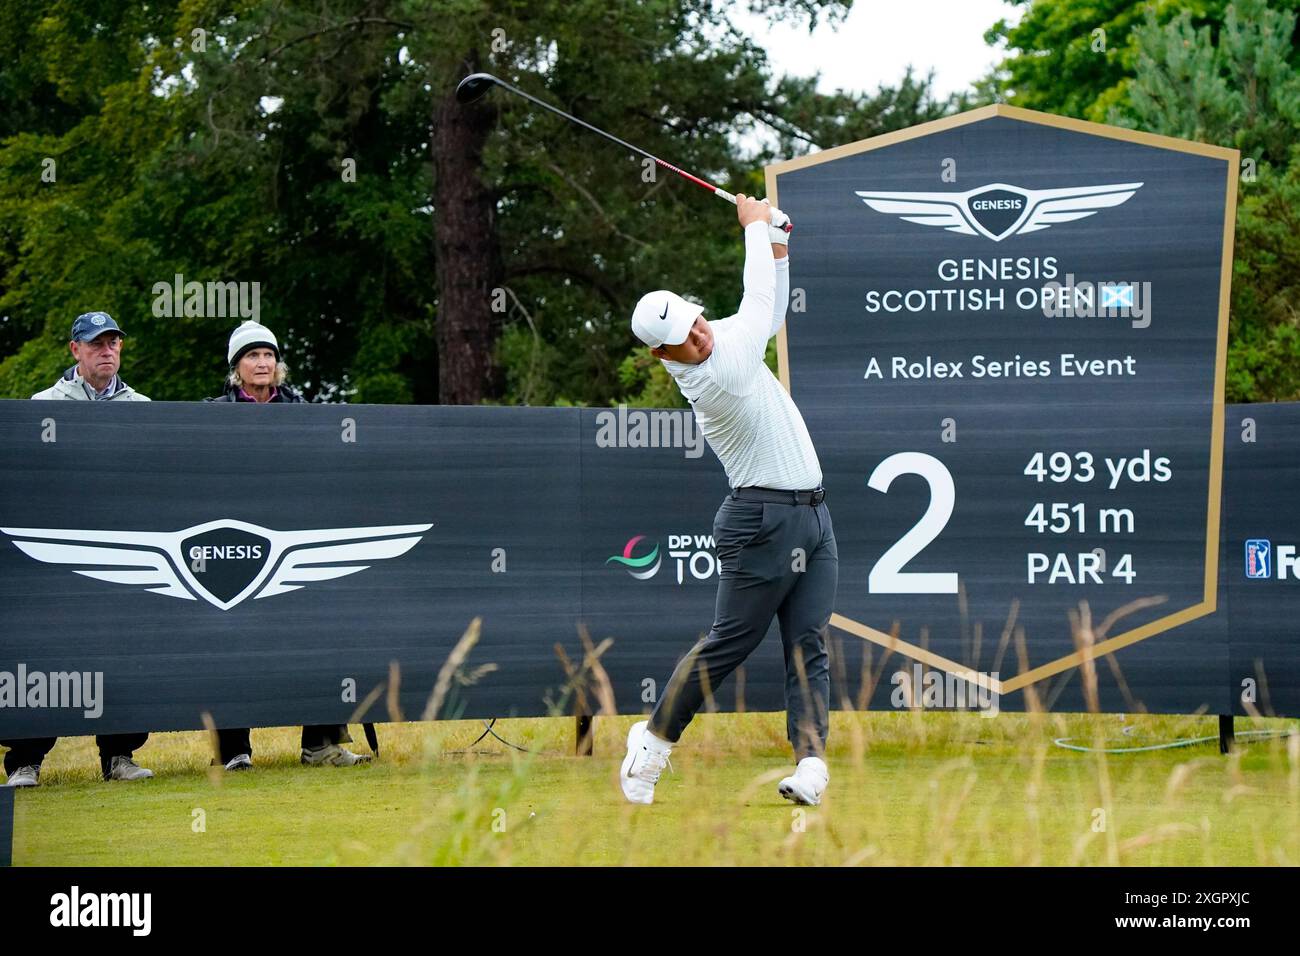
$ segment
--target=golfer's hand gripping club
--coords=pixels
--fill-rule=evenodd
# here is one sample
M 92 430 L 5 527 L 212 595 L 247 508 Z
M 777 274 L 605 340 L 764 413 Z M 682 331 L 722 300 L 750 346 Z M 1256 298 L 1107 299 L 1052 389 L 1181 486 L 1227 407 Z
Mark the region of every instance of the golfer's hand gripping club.
M 759 200 L 741 194 L 730 198 L 737 206 L 738 218 L 743 228 L 751 223 L 764 221 L 768 223 L 770 242 L 788 245 L 789 234 L 793 227 L 789 217 L 779 209 L 770 206 L 768 200 Z
M 774 244 L 788 246 L 790 234 L 793 228 L 790 218 L 782 211 L 774 207 L 770 207 L 769 224 L 769 241 Z M 764 199 L 763 203 L 767 204 L 769 200 Z

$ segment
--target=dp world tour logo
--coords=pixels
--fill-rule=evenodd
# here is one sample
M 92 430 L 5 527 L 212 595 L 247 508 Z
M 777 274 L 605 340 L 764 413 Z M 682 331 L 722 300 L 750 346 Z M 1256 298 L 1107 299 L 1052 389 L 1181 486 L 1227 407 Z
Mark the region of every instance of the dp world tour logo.
M 283 594 L 317 582 L 335 579 L 365 570 L 373 562 L 401 556 L 417 544 L 432 524 L 293 531 L 277 531 L 225 518 L 175 532 L 144 532 L 17 528 L 0 528 L 23 553 L 41 562 L 68 566 L 75 574 L 186 600 L 202 599 L 222 610 L 228 610 L 249 597 L 263 598 Z
M 881 213 L 898 216 L 908 222 L 939 227 L 964 235 L 982 235 L 996 242 L 1013 235 L 1041 230 L 1054 225 L 1091 216 L 1101 209 L 1120 205 L 1129 199 L 1143 182 L 1031 190 L 1000 183 L 989 184 L 961 193 L 855 191 L 869 208 Z
M 622 565 L 632 577 L 643 580 L 653 577 L 659 570 L 661 563 L 660 549 L 657 542 L 648 554 L 638 557 L 634 557 L 633 552 L 639 542 L 645 539 L 645 535 L 636 535 L 627 541 L 621 555 L 615 555 L 608 558 L 605 564 L 616 563 Z

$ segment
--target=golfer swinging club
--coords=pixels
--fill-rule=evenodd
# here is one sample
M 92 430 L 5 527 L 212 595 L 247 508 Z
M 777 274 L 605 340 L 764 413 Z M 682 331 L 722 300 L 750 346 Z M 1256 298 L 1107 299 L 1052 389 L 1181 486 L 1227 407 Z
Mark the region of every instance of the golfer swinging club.
M 788 234 L 769 220 L 789 221 L 765 202 L 737 194 L 737 211 L 745 239 L 744 294 L 737 314 L 710 324 L 697 306 L 669 291 L 651 292 L 640 299 L 631 318 L 633 331 L 663 363 L 693 408 L 697 424 L 724 467 L 732 490 L 716 513 L 714 537 L 720 575 L 713 626 L 676 667 L 649 720 L 636 723 L 630 730 L 620 776 L 624 793 L 630 802 L 652 804 L 656 783 L 672 749 L 704 701 L 761 642 L 774 616 L 779 619 L 786 669 L 787 734 L 796 754 L 797 770 L 778 784 L 782 797 L 807 805 L 819 804 L 830 774 L 824 761 L 830 688 L 825 636 L 837 586 L 838 557 L 818 459 L 799 409 L 763 361 L 767 343 L 784 322 L 789 295 Z

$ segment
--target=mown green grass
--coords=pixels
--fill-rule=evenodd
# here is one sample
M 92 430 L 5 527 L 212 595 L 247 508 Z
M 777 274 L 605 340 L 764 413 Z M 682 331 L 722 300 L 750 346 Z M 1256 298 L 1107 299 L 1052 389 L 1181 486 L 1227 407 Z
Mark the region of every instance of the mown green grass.
M 495 728 L 506 739 L 543 753 L 524 755 L 489 738 L 464 753 L 483 726 L 471 721 L 380 726 L 383 759 L 358 768 L 310 768 L 297 765 L 297 728 L 254 730 L 255 771 L 226 775 L 209 768 L 208 739 L 201 733 L 155 734 L 136 756 L 157 778 L 134 784 L 100 782 L 92 738 L 62 739 L 45 764 L 42 787 L 17 794 L 15 865 L 358 865 L 381 864 L 641 865 L 844 864 L 887 865 L 1300 865 L 1300 737 L 1273 738 L 1221 756 L 1213 744 L 1120 757 L 1075 753 L 1052 746 L 1053 737 L 1074 736 L 1126 745 L 1214 734 L 1214 718 L 1003 714 L 993 719 L 959 713 L 836 713 L 832 722 L 829 793 L 820 808 L 797 809 L 776 795 L 776 781 L 792 770 L 782 714 L 700 715 L 676 750 L 651 808 L 627 805 L 615 777 L 632 717 L 596 718 L 595 758 L 574 757 L 572 718 L 503 720 Z M 1238 728 L 1295 728 L 1295 720 L 1238 720 Z

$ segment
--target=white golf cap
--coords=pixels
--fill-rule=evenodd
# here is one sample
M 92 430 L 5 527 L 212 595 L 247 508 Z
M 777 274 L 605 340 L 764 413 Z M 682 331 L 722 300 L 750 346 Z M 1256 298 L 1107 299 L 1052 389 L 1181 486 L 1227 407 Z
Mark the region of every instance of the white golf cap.
M 640 340 L 653 349 L 665 344 L 676 345 L 684 342 L 696 320 L 703 313 L 703 307 L 689 301 L 670 291 L 661 290 L 645 294 L 636 305 L 631 322 L 633 331 Z

